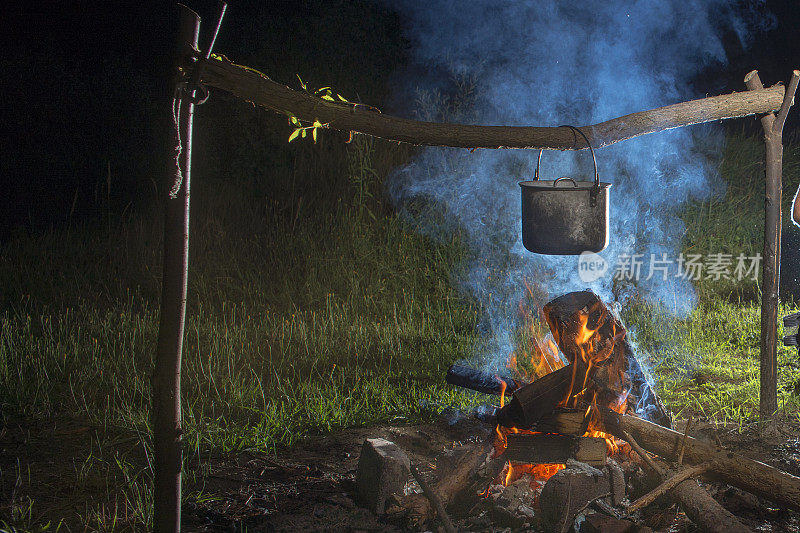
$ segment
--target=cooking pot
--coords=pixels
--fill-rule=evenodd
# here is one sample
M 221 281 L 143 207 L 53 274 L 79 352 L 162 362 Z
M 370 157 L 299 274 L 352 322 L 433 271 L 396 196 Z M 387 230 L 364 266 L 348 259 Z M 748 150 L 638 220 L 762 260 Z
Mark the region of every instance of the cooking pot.
M 521 182 L 522 229 L 523 244 L 526 249 L 535 253 L 553 255 L 576 255 L 586 252 L 599 252 L 609 244 L 609 193 L 610 183 L 600 182 L 594 151 L 586 135 L 579 129 L 571 126 L 566 126 L 581 134 L 589 146 L 594 165 L 594 181 L 581 181 L 568 177 L 563 177 L 553 180 L 539 180 L 539 173 L 542 151 L 539 152 L 534 179 Z

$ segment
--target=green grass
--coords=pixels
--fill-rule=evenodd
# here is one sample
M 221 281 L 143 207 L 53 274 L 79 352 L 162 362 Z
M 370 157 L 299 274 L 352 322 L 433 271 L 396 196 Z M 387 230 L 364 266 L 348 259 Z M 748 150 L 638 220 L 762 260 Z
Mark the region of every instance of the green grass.
M 212 303 L 195 301 L 187 320 L 183 384 L 189 442 L 209 442 L 226 450 L 254 446 L 270 449 L 314 430 L 377 422 L 398 415 L 418 416 L 418 399 L 432 399 L 443 392 L 439 378 L 453 360 L 468 355 L 475 340 L 476 305 L 460 296 L 446 282 L 448 273 L 430 268 L 430 264 L 447 264 L 434 256 L 448 253 L 401 229 L 399 221 L 392 219 L 364 226 L 360 232 L 347 219 L 331 222 L 322 249 L 313 245 L 313 228 L 290 233 L 272 243 L 286 260 L 269 272 L 238 272 L 234 282 L 259 295 L 251 302 L 215 304 L 220 290 L 196 285 L 214 282 L 201 272 L 195 277 L 195 290 L 207 290 Z M 149 399 L 149 377 L 157 332 L 156 307 L 133 296 L 110 308 L 83 305 L 39 312 L 28 298 L 15 309 L 0 314 L 0 376 L 4 392 L 4 412 L 27 417 L 50 416 L 66 411 L 100 424 L 144 427 Z M 401 253 L 389 253 L 386 247 L 397 247 Z M 302 267 L 294 264 L 304 254 Z
M 704 279 L 695 282 L 700 304 L 684 319 L 671 316 L 641 302 L 631 302 L 624 312 L 629 327 L 651 363 L 660 394 L 676 415 L 702 417 L 715 422 L 743 425 L 757 420 L 759 398 L 760 317 L 760 273 L 757 281 L 718 280 Z M 728 134 L 719 168 L 726 187 L 725 194 L 706 201 L 689 204 L 680 212 L 686 226 L 683 253 L 705 255 L 713 253 L 752 256 L 763 252 L 763 197 L 764 147 L 760 135 Z M 797 394 L 800 390 L 800 364 L 796 349 L 778 346 L 779 406 L 789 416 L 797 418 L 799 404 Z M 783 167 L 783 214 L 789 213 L 791 202 L 800 180 L 800 144 L 794 141 L 785 145 Z M 779 317 L 798 310 L 789 298 L 781 303 Z M 783 337 L 783 324 L 779 324 L 778 339 Z M 785 262 L 783 268 L 798 268 Z M 785 214 L 784 227 L 791 225 Z
M 203 456 L 249 449 L 273 451 L 307 436 L 341 428 L 389 422 L 408 423 L 430 420 L 442 407 L 474 404 L 476 397 L 445 386 L 442 378 L 449 364 L 470 355 L 479 339 L 475 329 L 479 304 L 455 290 L 451 278 L 465 251 L 457 240 L 437 244 L 417 235 L 376 200 L 376 188 L 398 150 L 387 143 L 375 148 L 371 141 L 360 141 L 344 149 L 338 162 L 350 170 L 352 194 L 321 215 L 301 206 L 288 213 L 265 205 L 260 197 L 235 189 L 210 197 L 196 192 L 191 251 L 192 263 L 182 380 L 182 396 L 187 463 L 197 463 Z M 54 232 L 40 237 L 21 236 L 0 249 L 0 283 L 7 288 L 0 313 L 0 406 L 4 421 L 25 420 L 32 424 L 67 415 L 106 432 L 143 436 L 144 450 L 149 450 L 150 377 L 157 334 L 158 279 L 161 223 L 158 217 L 116 220 L 110 234 L 103 227 Z M 116 519 L 108 514 L 120 494 L 139 511 L 128 515 L 124 526 L 149 524 L 150 474 L 130 459 L 90 458 L 105 475 L 119 479 L 81 518 L 104 530 Z M 22 524 L 31 511 L 24 497 L 8 508 L 0 507 L 0 519 Z M 78 473 L 74 482 L 79 486 L 87 481 Z
M 348 147 L 324 139 L 320 147 L 294 147 L 304 163 L 281 171 L 337 176 L 335 199 L 318 190 L 285 191 L 292 202 L 277 202 L 258 192 L 259 182 L 223 183 L 209 178 L 195 186 L 189 298 L 182 386 L 188 486 L 202 486 L 204 456 L 248 449 L 275 451 L 309 435 L 386 422 L 409 423 L 430 420 L 442 407 L 472 405 L 479 399 L 444 386 L 442 378 L 449 364 L 477 353 L 482 341 L 476 327 L 482 313 L 479 303 L 455 289 L 467 251 L 457 237 L 439 244 L 416 234 L 381 199 L 380 183 L 391 169 L 409 156 L 408 150 L 386 143 L 361 139 Z M 104 224 L 56 231 L 40 236 L 19 235 L 0 248 L 0 392 L 3 423 L 22 420 L 31 425 L 66 416 L 99 429 L 101 434 L 83 461 L 76 463 L 70 484 L 96 494 L 69 522 L 100 530 L 144 529 L 150 524 L 151 487 L 149 427 L 150 376 L 157 332 L 161 235 L 160 216 L 107 216 Z M 758 404 L 759 311 L 757 285 L 702 281 L 698 286 L 701 304 L 686 318 L 674 318 L 640 301 L 631 302 L 624 317 L 653 367 L 659 393 L 675 414 L 744 426 L 755 420 Z M 760 172 L 760 140 L 730 135 L 721 168 L 729 187 L 726 196 L 685 208 L 685 251 L 753 254 L 760 249 L 762 202 L 755 180 Z M 0 504 L 0 522 L 34 530 L 59 527 L 47 507 L 19 490 L 7 504 Z M 800 366 L 795 350 L 780 348 L 779 398 L 785 413 L 797 418 Z M 798 144 L 786 150 L 787 204 L 798 181 Z M 24 486 L 35 482 L 19 472 L 3 472 Z M 184 496 L 188 501 L 214 497 L 194 488 Z M 787 302 L 780 314 L 794 310 Z
M 666 316 L 651 307 L 640 303 L 632 306 L 626 312 L 627 324 L 634 333 L 636 340 L 653 366 L 653 373 L 660 395 L 676 417 L 686 418 L 690 416 L 724 424 L 733 423 L 741 425 L 755 421 L 758 417 L 759 395 L 760 323 L 760 306 L 751 302 L 737 304 L 718 298 L 702 303 L 685 319 Z M 778 355 L 779 380 L 778 387 L 779 405 L 782 411 L 795 419 L 800 413 L 796 392 L 800 383 L 800 365 L 796 349 L 779 346 Z M 789 313 L 794 309 L 784 304 L 780 309 L 779 316 Z M 782 337 L 782 325 L 777 336 Z
M 764 145 L 761 135 L 743 133 L 726 135 L 719 171 L 726 188 L 724 196 L 718 195 L 704 202 L 693 202 L 682 210 L 681 216 L 686 226 L 683 251 L 687 254 L 708 254 L 713 253 L 732 254 L 735 259 L 742 252 L 747 258 L 761 253 L 763 248 L 764 214 Z M 800 182 L 800 143 L 795 140 L 785 140 L 783 163 L 783 195 L 782 209 L 785 229 L 791 225 L 788 219 L 792 200 Z M 732 298 L 733 302 L 740 299 L 755 300 L 760 297 L 757 283 L 723 280 L 703 280 L 695 284 L 701 300 L 709 300 L 719 297 Z M 709 153 L 712 158 L 719 157 Z

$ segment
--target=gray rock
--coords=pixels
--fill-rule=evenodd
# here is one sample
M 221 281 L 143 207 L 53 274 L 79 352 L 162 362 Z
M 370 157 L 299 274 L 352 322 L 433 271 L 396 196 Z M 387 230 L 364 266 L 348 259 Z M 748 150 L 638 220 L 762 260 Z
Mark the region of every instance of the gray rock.
M 570 461 L 565 469 L 558 472 L 549 479 L 543 489 L 539 501 L 541 509 L 542 524 L 547 531 L 564 531 L 570 529 L 571 525 L 579 511 L 588 503 L 603 495 L 609 495 L 608 501 L 612 492 L 610 476 L 595 468 L 575 461 Z
M 632 533 L 641 531 L 639 527 L 633 522 L 628 520 L 620 519 L 597 513 L 587 515 L 585 520 L 581 525 L 578 533 Z
M 395 444 L 382 438 L 365 439 L 360 455 L 356 477 L 356 483 L 358 495 L 366 508 L 379 515 L 384 514 L 387 500 L 393 494 L 402 495 L 410 472 L 410 461 L 406 454 Z

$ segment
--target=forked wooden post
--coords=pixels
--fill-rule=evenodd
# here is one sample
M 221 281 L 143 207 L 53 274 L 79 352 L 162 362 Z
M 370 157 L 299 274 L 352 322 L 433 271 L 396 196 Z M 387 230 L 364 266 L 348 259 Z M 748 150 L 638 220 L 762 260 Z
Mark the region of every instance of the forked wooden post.
M 777 326 L 780 264 L 782 185 L 782 155 L 783 151 L 782 138 L 783 126 L 800 78 L 800 71 L 794 70 L 782 104 L 777 116 L 771 112 L 761 116 L 761 123 L 764 131 L 766 152 L 765 159 L 765 217 L 762 282 L 761 325 L 760 396 L 759 417 L 762 422 L 768 421 L 777 411 Z M 763 85 L 756 70 L 747 74 L 744 81 L 749 90 L 763 90 Z
M 180 374 L 187 290 L 192 127 L 194 90 L 188 95 L 186 89 L 186 76 L 182 69 L 197 53 L 200 19 L 194 11 L 179 4 L 180 24 L 174 59 L 174 88 L 173 117 L 175 121 L 178 154 L 169 169 L 173 179 L 166 200 L 161 307 L 157 349 L 152 380 L 152 402 L 151 421 L 153 429 L 154 463 L 154 531 L 158 533 L 176 533 L 180 531 L 181 515 L 181 472 L 182 464 L 181 437 Z

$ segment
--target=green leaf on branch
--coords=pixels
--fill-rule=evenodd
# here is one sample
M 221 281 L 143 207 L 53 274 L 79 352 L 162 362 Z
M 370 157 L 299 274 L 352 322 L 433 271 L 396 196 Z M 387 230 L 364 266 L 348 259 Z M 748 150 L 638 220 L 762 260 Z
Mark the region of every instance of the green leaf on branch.
M 318 129 L 328 127 L 328 123 L 324 124 L 316 119 L 309 125 L 303 126 L 309 122 L 300 119 L 289 112 L 285 112 L 289 118 L 290 124 L 295 126 L 296 128 L 289 137 L 289 142 L 298 137 L 305 138 L 307 135 L 307 130 L 311 129 L 311 136 L 316 144 L 318 136 Z M 314 90 L 309 88 L 308 84 L 302 80 L 298 73 L 296 76 L 300 83 L 302 89 L 309 94 L 326 101 L 338 104 L 345 104 L 355 106 L 360 105 L 349 101 L 339 94 L 332 91 L 331 87 L 327 86 Z

